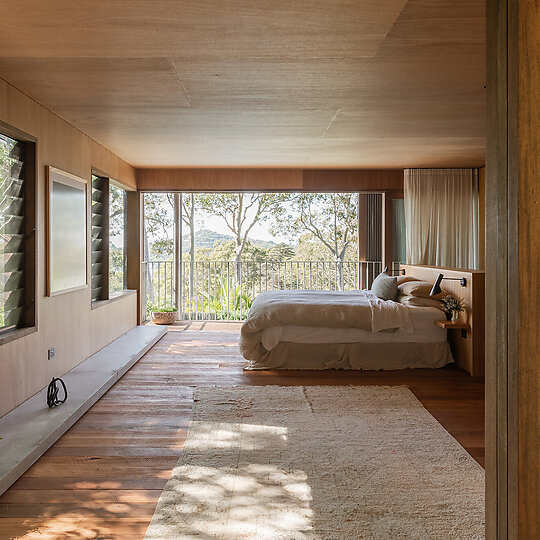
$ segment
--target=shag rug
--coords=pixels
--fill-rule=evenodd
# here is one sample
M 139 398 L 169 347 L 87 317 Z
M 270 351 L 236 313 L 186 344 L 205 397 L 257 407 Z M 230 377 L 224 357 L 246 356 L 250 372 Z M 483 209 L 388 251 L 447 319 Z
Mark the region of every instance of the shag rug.
M 460 540 L 484 538 L 484 471 L 427 411 L 407 388 L 369 386 L 297 387 L 265 387 L 201 388 L 195 391 L 192 419 L 180 459 L 161 497 L 146 536 L 146 540 L 169 539 L 285 539 L 289 540 L 342 539 L 429 539 Z

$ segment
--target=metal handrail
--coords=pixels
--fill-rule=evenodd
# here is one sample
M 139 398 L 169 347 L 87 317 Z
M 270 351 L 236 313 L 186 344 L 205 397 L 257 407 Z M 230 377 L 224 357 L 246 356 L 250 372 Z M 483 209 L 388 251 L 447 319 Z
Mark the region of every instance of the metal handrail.
M 195 261 L 183 260 L 180 265 L 181 271 L 181 289 L 179 310 L 181 320 L 244 320 L 255 297 L 262 291 L 269 290 L 301 289 L 324 290 L 351 290 L 369 288 L 373 280 L 382 271 L 382 263 L 378 261 L 296 261 L 292 260 L 280 261 Z M 145 261 L 143 265 L 144 303 L 149 306 L 163 307 L 175 305 L 176 294 L 174 261 Z

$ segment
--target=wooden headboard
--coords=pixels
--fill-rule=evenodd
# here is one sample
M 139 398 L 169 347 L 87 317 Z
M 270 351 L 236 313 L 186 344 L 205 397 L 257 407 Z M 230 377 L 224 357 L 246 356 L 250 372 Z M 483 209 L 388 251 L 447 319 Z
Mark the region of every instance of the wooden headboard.
M 466 330 L 448 330 L 448 338 L 456 364 L 473 376 L 484 376 L 485 360 L 485 296 L 484 271 L 453 269 L 429 266 L 400 265 L 400 268 L 404 270 L 406 275 L 434 283 L 437 277 L 441 273 L 450 278 L 466 278 L 466 287 L 461 286 L 459 281 L 445 280 L 441 281 L 441 288 L 456 297 L 463 298 L 466 310 L 460 314 L 459 321 L 466 322 L 470 327 Z

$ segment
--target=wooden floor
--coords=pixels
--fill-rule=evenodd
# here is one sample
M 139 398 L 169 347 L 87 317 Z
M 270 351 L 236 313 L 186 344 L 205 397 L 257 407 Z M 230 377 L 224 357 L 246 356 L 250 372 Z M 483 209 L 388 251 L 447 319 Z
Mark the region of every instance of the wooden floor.
M 22 477 L 0 499 L 0 538 L 61 539 L 65 538 L 142 539 L 153 514 L 156 503 L 179 456 L 189 422 L 193 387 L 204 385 L 319 385 L 368 384 L 407 385 L 431 413 L 467 450 L 482 466 L 484 457 L 484 382 L 455 369 L 427 370 L 408 370 L 397 372 L 269 372 L 242 372 L 243 361 L 237 347 L 239 325 L 234 323 L 193 323 L 170 327 L 169 333 L 97 403 Z

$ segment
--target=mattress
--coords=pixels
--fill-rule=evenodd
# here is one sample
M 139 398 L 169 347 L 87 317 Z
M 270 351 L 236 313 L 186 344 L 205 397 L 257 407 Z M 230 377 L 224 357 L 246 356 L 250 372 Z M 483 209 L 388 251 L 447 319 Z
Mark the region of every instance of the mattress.
M 436 308 L 426 307 L 408 306 L 413 327 L 412 331 L 403 329 L 399 330 L 374 332 L 358 328 L 336 328 L 293 326 L 280 326 L 267 328 L 263 331 L 261 340 L 262 344 L 268 352 L 281 343 L 328 344 L 335 343 L 345 344 L 354 343 L 438 343 L 445 342 L 447 338 L 447 330 L 433 324 L 437 320 L 441 320 L 444 316 L 442 312 Z

